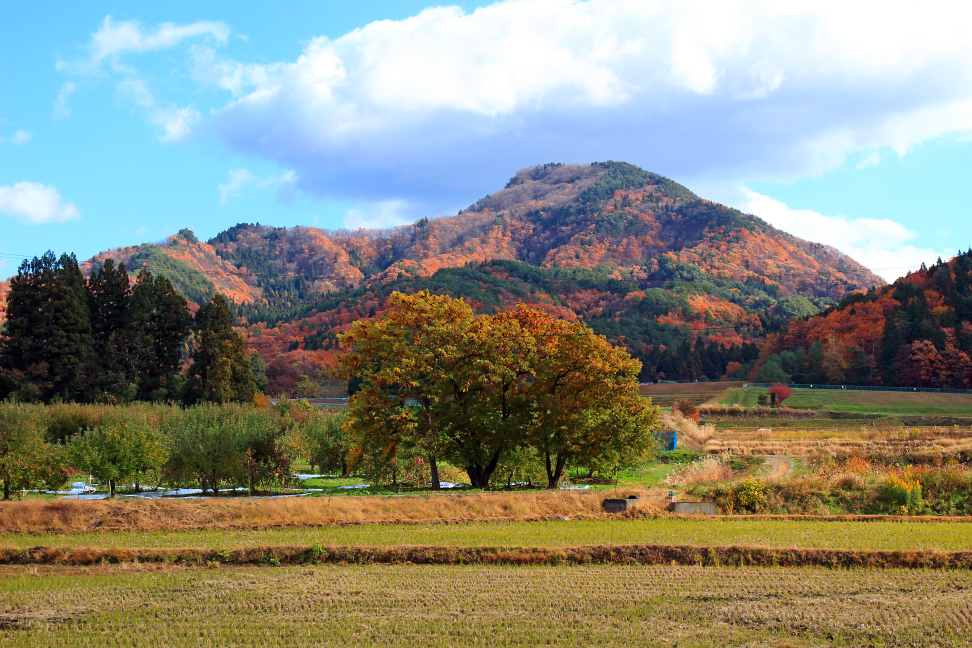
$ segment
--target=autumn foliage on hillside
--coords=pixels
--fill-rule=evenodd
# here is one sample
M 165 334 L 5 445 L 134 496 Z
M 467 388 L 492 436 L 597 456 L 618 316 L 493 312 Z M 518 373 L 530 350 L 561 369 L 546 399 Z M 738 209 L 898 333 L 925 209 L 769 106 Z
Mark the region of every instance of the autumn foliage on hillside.
M 761 341 L 792 317 L 812 314 L 856 292 L 883 285 L 879 278 L 836 250 L 793 237 L 752 216 L 703 199 L 669 179 L 618 161 L 580 165 L 546 164 L 519 171 L 504 188 L 450 217 L 423 218 L 416 223 L 386 230 L 324 230 L 306 227 L 280 228 L 239 223 L 203 244 L 188 229 L 160 243 L 110 250 L 81 266 L 87 272 L 110 255 L 134 272 L 143 267 L 168 277 L 194 306 L 221 292 L 233 302 L 238 325 L 247 331 L 249 347 L 272 358 L 298 350 L 336 352 L 336 336 L 356 320 L 380 313 L 392 288 L 408 293 L 429 288 L 463 298 L 476 312 L 498 312 L 522 301 L 562 319 L 585 318 L 598 332 L 643 360 L 643 379 L 721 377 L 734 361 L 738 371 L 749 371 L 755 359 L 719 351 Z
M 817 316 L 791 322 L 785 331 L 768 337 L 750 377 L 757 380 L 774 379 L 804 383 L 860 384 L 963 388 L 972 386 L 972 250 L 944 263 L 940 261 L 929 268 L 924 267 L 881 289 L 849 296 L 838 305 Z
M 7 297 L 10 289 L 8 283 L 0 281 L 0 326 L 2 326 L 6 316 L 6 305 Z

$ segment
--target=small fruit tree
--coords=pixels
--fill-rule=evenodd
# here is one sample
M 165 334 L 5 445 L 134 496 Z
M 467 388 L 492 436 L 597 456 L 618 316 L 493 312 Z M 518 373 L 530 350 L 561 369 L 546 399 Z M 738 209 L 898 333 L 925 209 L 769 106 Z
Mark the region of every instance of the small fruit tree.
M 775 405 L 779 405 L 792 395 L 791 389 L 786 385 L 778 382 L 770 388 L 769 392 L 773 398 L 773 402 Z

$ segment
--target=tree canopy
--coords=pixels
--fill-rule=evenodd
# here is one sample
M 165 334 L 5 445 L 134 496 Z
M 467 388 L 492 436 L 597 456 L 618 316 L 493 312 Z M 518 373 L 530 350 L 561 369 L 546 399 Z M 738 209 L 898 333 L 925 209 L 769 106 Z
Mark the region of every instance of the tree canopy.
M 350 426 L 359 439 L 362 453 L 376 453 L 389 460 L 402 450 L 418 450 L 430 466 L 433 488 L 437 486 L 436 462 L 445 459 L 463 467 L 474 487 L 485 487 L 505 453 L 533 447 L 546 460 L 548 485 L 555 488 L 570 462 L 587 463 L 637 461 L 653 452 L 657 410 L 637 395 L 639 363 L 579 322 L 568 322 L 522 305 L 502 314 L 475 316 L 465 301 L 422 291 L 411 295 L 391 294 L 385 316 L 373 321 L 357 321 L 339 340 L 348 353 L 340 358 L 342 377 L 361 379 L 361 389 L 350 399 Z

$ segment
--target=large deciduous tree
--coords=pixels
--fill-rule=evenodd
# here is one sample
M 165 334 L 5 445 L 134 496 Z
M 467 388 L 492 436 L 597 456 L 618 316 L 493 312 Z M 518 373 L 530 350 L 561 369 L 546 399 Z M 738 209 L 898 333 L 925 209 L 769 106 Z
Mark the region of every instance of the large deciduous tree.
M 554 319 L 546 313 L 520 308 L 506 316 L 525 317 L 525 325 L 536 341 L 535 377 L 527 389 L 534 416 L 530 430 L 532 443 L 544 457 L 549 489 L 558 487 L 567 466 L 573 462 L 593 464 L 613 456 L 618 463 L 625 451 L 641 455 L 654 446 L 652 432 L 657 423 L 657 408 L 648 407 L 638 396 L 638 375 L 642 365 L 622 349 L 613 346 L 602 336 L 598 336 L 582 322 L 570 322 Z
M 353 352 L 341 357 L 343 375 L 349 378 L 357 376 L 364 378 L 361 388 L 351 399 L 352 425 L 366 450 L 383 454 L 385 460 L 391 460 L 402 446 L 417 449 L 427 460 L 431 473 L 432 489 L 438 489 L 437 461 L 445 454 L 447 442 L 444 432 L 449 423 L 446 401 L 451 395 L 450 384 L 455 377 L 458 367 L 470 352 L 469 330 L 473 320 L 472 310 L 463 302 L 446 296 L 436 296 L 425 291 L 409 296 L 396 292 L 388 300 L 388 313 L 377 321 L 360 320 L 352 324 L 351 330 L 341 338 L 341 344 Z
M 422 292 L 407 296 L 396 292 L 389 298 L 387 313 L 376 321 L 357 321 L 340 341 L 351 352 L 341 358 L 343 377 L 361 379 L 361 389 L 350 399 L 350 423 L 365 451 L 378 452 L 391 459 L 400 448 L 420 448 L 432 468 L 438 459 L 447 459 L 465 469 L 473 486 L 485 488 L 505 453 L 532 448 L 546 461 L 548 487 L 556 487 L 570 461 L 596 462 L 612 454 L 621 455 L 619 443 L 640 455 L 651 449 L 657 408 L 646 408 L 637 395 L 637 376 L 641 366 L 622 349 L 616 349 L 580 322 L 566 322 L 521 305 L 506 314 L 474 316 L 467 303 L 448 297 Z M 437 473 L 432 474 L 433 489 L 438 483 Z

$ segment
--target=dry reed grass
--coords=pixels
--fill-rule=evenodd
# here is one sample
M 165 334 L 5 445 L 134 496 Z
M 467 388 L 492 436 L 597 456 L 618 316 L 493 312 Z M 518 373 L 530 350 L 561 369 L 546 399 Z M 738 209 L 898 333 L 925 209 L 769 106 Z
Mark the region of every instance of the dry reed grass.
M 668 485 L 678 485 L 685 486 L 696 483 L 718 481 L 726 481 L 732 479 L 733 471 L 729 464 L 721 457 L 710 455 L 701 458 L 687 465 L 672 472 L 665 478 L 664 483 Z
M 677 434 L 679 442 L 693 450 L 702 450 L 715 433 L 715 427 L 711 424 L 698 425 L 693 419 L 685 417 L 680 411 L 674 411 L 670 413 L 666 412 L 662 413 L 661 418 L 662 425 L 669 430 L 674 430 Z
M 848 430 L 837 432 L 830 430 L 784 430 L 770 431 L 764 428 L 756 430 L 720 430 L 706 443 L 705 450 L 711 453 L 729 452 L 739 455 L 805 456 L 817 453 L 828 453 L 835 456 L 858 455 L 908 455 L 924 453 L 954 454 L 961 452 L 972 452 L 972 437 L 966 428 L 935 427 L 931 428 L 877 428 L 866 426 L 856 430 Z
M 285 526 L 313 526 L 370 523 L 423 523 L 489 521 L 523 521 L 553 519 L 564 516 L 604 517 L 600 502 L 607 496 L 650 495 L 645 489 L 634 488 L 616 491 L 543 491 L 520 493 L 443 494 L 423 496 L 371 497 L 329 497 L 262 499 L 150 500 L 109 500 L 81 501 L 65 499 L 52 501 L 30 500 L 0 503 L 0 533 L 39 533 L 62 532 L 183 530 L 210 528 L 251 528 Z M 663 503 L 658 495 L 643 501 L 645 507 L 661 509 Z

